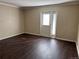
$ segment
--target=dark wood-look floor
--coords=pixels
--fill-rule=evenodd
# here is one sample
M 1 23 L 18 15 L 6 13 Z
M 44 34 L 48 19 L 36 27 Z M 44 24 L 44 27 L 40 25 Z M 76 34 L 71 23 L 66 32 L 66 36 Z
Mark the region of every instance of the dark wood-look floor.
M 5 40 L 1 40 L 0 43 L 0 59 L 78 59 L 77 56 L 77 52 L 76 48 L 75 43 L 63 41 L 54 39 L 47 38 L 38 36 L 31 35 L 25 34 L 21 35 L 15 37 L 9 38 Z

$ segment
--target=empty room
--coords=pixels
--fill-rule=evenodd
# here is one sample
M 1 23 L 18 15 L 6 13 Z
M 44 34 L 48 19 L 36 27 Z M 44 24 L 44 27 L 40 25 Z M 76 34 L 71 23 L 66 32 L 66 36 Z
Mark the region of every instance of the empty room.
M 79 57 L 79 0 L 0 0 L 0 59 L 78 59 Z

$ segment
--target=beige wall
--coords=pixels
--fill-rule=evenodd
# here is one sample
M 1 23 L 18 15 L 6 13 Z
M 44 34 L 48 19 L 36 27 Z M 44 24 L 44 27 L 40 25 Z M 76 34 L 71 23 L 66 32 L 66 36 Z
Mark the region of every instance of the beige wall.
M 40 34 L 40 14 L 41 12 L 50 11 L 56 11 L 58 13 L 57 22 L 57 29 L 56 32 L 57 30 L 57 35 L 55 35 L 59 38 L 64 38 L 65 40 L 72 41 L 76 41 L 77 37 L 77 22 L 78 18 L 77 20 L 78 15 L 77 17 L 78 11 L 77 7 L 78 9 L 79 7 L 79 6 L 64 6 L 60 5 L 62 6 L 45 6 L 41 7 L 29 8 L 22 8 L 26 11 L 24 11 L 25 15 L 25 32 L 27 33 L 28 32 L 29 33 Z
M 49 6 L 37 7 L 27 8 L 23 8 L 23 10 L 21 10 L 18 8 L 8 6 L 0 5 L 0 39 L 2 39 L 16 35 L 22 33 L 24 33 L 24 30 L 27 34 L 27 32 L 29 33 L 40 34 L 40 13 L 43 12 L 52 11 L 56 11 L 58 13 L 57 22 L 57 31 L 56 29 L 57 34 L 56 36 L 60 38 L 63 38 L 67 40 L 68 39 L 70 41 L 76 41 L 77 37 L 77 22 L 78 18 L 77 20 L 78 16 L 77 15 L 79 14 L 78 11 L 79 6 Z M 24 16 L 24 20 L 23 18 Z
M 24 25 L 23 20 L 21 17 L 23 16 L 19 14 L 22 14 L 22 12 L 20 12 L 19 8 L 9 6 L 1 5 L 0 6 L 0 40 L 3 39 L 13 36 L 23 33 L 24 29 L 23 25 L 24 27 L 23 23 Z

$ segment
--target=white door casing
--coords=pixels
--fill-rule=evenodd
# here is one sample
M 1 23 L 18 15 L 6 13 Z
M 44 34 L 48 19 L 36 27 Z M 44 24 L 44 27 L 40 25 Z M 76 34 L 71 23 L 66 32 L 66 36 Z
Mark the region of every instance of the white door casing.
M 52 35 L 54 33 L 55 36 L 55 33 L 56 33 L 56 18 L 55 17 L 56 17 L 56 13 L 55 12 L 43 12 L 40 14 L 40 35 L 45 36 L 45 37 L 52 37 L 53 35 Z M 46 14 L 49 15 L 49 24 L 45 25 L 43 24 L 43 17 Z M 51 33 L 52 31 L 53 33 Z M 54 32 L 53 32 L 54 29 Z M 53 21 L 55 21 L 53 22 Z M 46 17 L 47 18 L 47 17 Z M 47 19 L 46 20 L 47 20 Z M 55 27 L 55 28 L 54 28 Z

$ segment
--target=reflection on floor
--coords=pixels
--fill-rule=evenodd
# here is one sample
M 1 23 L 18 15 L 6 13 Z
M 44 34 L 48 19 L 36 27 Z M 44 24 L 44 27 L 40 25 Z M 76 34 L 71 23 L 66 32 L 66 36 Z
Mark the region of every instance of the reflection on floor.
M 9 38 L 5 40 L 0 41 L 0 59 L 78 59 L 77 56 L 78 58 L 77 54 L 76 47 L 75 43 L 63 41 L 55 39 L 48 38 L 44 37 L 36 36 L 27 34 L 23 34 L 18 36 L 17 36 L 10 38 Z

